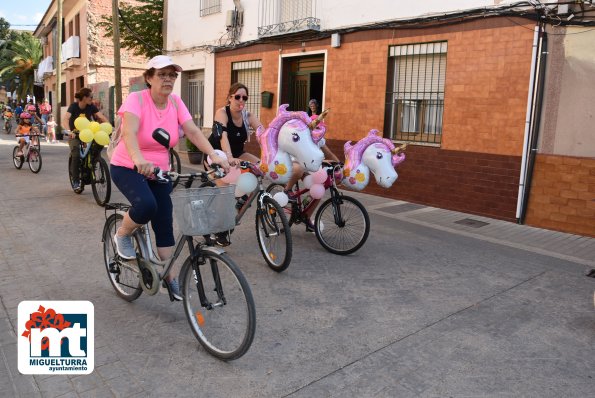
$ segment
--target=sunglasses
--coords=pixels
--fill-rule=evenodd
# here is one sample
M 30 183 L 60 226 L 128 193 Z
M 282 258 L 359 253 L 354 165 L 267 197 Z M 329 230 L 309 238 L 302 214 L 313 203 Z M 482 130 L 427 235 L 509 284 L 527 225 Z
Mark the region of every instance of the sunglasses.
M 157 75 L 161 80 L 165 80 L 168 78 L 172 80 L 173 80 L 177 79 L 178 75 L 178 74 L 174 72 L 167 73 L 159 72 L 161 73 L 157 73 Z
M 248 96 L 236 95 L 234 96 L 235 100 L 239 101 L 241 98 L 245 103 L 248 99 Z

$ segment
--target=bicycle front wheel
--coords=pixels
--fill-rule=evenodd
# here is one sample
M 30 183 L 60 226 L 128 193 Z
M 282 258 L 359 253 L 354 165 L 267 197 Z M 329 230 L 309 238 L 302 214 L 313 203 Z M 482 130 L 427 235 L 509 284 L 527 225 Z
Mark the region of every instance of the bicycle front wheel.
M 104 206 L 105 204 L 109 202 L 111 194 L 111 180 L 108 166 L 105 160 L 100 156 L 97 161 L 93 163 L 93 171 L 92 188 L 93 194 L 97 204 L 100 206 Z
M 288 268 L 291 261 L 292 253 L 292 239 L 289 224 L 283 208 L 272 198 L 265 196 L 263 199 L 263 206 L 256 213 L 256 230 L 257 240 L 262 254 L 269 267 L 277 272 L 281 272 Z
M 110 282 L 115 290 L 118 296 L 127 301 L 132 301 L 138 298 L 142 293 L 140 273 L 136 260 L 128 261 L 122 261 L 117 254 L 116 245 L 114 241 L 114 237 L 123 220 L 123 214 L 116 213 L 109 216 L 104 225 L 103 238 L 103 245 L 104 261 Z M 133 236 L 135 247 L 139 248 L 137 237 Z
M 84 184 L 83 186 L 82 181 L 80 181 L 80 189 L 78 190 L 74 190 L 74 177 L 72 174 L 71 170 L 72 156 L 69 156 L 68 167 L 69 180 L 71 185 L 71 187 L 75 193 L 80 194 L 82 193 L 84 189 Z
M 239 358 L 247 352 L 251 345 L 254 337 L 256 320 L 255 306 L 250 288 L 245 278 L 239 269 L 226 253 L 217 253 L 207 250 L 202 253 L 205 261 L 202 265 L 197 263 L 198 259 L 194 262 L 189 257 L 185 262 L 180 273 L 184 308 L 190 326 L 195 336 L 208 353 L 222 360 L 231 360 Z
M 41 154 L 37 148 L 32 146 L 29 150 L 28 157 L 28 163 L 30 170 L 34 173 L 39 173 L 41 169 L 42 165 L 42 159 Z
M 13 163 L 16 169 L 21 169 L 23 165 L 24 161 L 24 156 L 22 155 L 17 155 L 17 154 L 19 150 L 19 146 L 15 146 L 13 150 Z
M 327 199 L 319 208 L 316 214 L 315 221 L 315 230 L 316 236 L 320 244 L 327 250 L 332 253 L 342 255 L 350 254 L 358 250 L 366 241 L 369 235 L 370 225 L 369 215 L 362 204 L 354 198 L 347 196 L 339 196 Z

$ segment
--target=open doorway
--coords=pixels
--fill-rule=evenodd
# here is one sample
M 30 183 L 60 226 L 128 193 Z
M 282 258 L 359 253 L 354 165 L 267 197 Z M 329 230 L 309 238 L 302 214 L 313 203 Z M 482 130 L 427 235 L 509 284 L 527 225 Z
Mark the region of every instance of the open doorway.
M 296 111 L 307 111 L 308 107 L 308 103 L 310 99 L 315 99 L 322 105 L 324 101 L 323 95 L 324 79 L 324 54 L 317 54 L 306 56 L 284 58 L 282 64 L 281 103 L 289 103 L 289 110 Z

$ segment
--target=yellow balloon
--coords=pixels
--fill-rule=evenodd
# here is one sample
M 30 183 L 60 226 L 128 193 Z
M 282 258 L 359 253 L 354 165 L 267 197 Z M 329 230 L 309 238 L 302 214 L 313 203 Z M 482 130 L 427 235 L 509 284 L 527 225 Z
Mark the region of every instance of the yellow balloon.
M 105 132 L 109 135 L 112 133 L 113 129 L 112 125 L 110 123 L 106 122 L 100 124 L 100 130 L 104 131 Z
M 94 136 L 93 132 L 89 129 L 84 129 L 80 131 L 79 135 L 79 139 L 84 142 L 88 143 L 92 141 L 94 137 Z
M 100 129 L 100 124 L 98 122 L 94 121 L 93 121 L 89 124 L 88 128 L 94 133 L 98 132 Z
M 88 128 L 90 123 L 90 121 L 85 117 L 82 115 L 75 119 L 74 124 L 76 129 L 80 131 L 81 131 Z
M 109 144 L 109 138 L 108 134 L 104 131 L 102 130 L 98 130 L 94 135 L 94 139 L 96 143 L 102 146 L 105 146 Z

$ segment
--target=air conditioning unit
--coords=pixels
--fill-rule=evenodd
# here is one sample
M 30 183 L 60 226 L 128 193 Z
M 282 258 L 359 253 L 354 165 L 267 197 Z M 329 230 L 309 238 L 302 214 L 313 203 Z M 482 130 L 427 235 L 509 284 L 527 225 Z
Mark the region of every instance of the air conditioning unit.
M 234 10 L 228 10 L 226 14 L 226 27 L 232 27 L 235 25 L 236 19 L 236 11 Z

